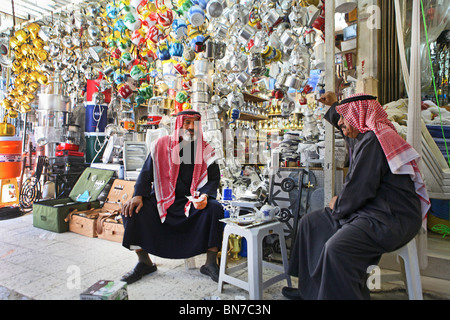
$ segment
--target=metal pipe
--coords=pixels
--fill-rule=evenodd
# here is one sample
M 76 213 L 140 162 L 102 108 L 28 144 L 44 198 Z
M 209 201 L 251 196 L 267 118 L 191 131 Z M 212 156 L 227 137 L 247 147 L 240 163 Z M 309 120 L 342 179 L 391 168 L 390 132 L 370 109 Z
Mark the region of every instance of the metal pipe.
M 326 49 L 325 86 L 325 90 L 335 92 L 335 14 L 335 0 L 325 0 L 325 45 Z M 326 121 L 325 126 L 325 143 L 324 174 L 324 206 L 327 206 L 332 197 L 335 195 L 335 173 L 336 169 L 335 158 L 335 146 L 334 127 Z

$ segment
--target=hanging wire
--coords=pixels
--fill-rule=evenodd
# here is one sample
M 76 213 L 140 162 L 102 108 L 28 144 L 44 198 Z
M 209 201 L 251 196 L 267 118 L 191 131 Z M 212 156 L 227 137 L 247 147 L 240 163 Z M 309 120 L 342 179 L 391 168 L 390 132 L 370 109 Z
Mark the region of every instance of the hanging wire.
M 425 34 L 426 38 L 428 53 L 431 69 L 432 77 L 432 81 L 435 94 L 436 102 L 438 107 L 441 126 L 443 138 L 444 140 L 447 157 L 448 162 L 450 167 L 450 160 L 448 148 L 442 123 L 442 116 L 441 111 L 438 94 L 436 86 L 435 78 L 432 61 L 431 56 L 431 52 L 428 34 L 426 22 L 425 12 L 424 9 L 423 0 L 421 0 L 421 5 L 423 20 Z
M 444 132 L 444 128 L 442 122 L 442 117 L 439 102 L 438 92 L 437 91 L 435 79 L 433 67 L 431 56 L 431 51 L 430 47 L 428 34 L 424 9 L 423 0 L 421 0 L 421 5 L 423 20 L 425 34 L 426 38 L 428 53 L 431 69 L 433 86 L 436 98 L 437 105 L 438 107 L 441 127 L 444 140 L 447 157 L 450 167 L 450 160 L 449 153 L 445 136 Z M 443 237 L 450 235 L 450 227 L 446 225 L 442 224 L 437 224 L 432 227 L 432 231 L 443 235 Z

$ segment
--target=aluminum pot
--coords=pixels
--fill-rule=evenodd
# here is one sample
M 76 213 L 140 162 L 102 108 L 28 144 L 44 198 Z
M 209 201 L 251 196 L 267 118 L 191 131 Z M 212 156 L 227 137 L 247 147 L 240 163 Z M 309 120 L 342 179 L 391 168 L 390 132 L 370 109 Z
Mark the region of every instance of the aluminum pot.
M 291 88 L 298 90 L 299 89 L 302 87 L 302 83 L 303 83 L 302 79 L 296 75 L 288 75 L 285 80 L 284 83 L 285 86 Z
M 272 26 L 277 22 L 280 17 L 280 16 L 276 10 L 276 9 L 273 8 L 266 12 L 266 13 L 262 18 L 263 23 L 264 23 L 271 27 Z
M 210 120 L 206 120 L 206 125 L 209 130 L 221 130 L 221 123 L 219 119 L 208 119 Z
M 210 0 L 207 5 L 206 7 L 206 11 L 208 15 L 212 18 L 217 18 L 221 16 L 223 12 L 224 7 L 222 1 L 218 0 Z
M 195 79 L 195 80 L 192 84 L 192 92 L 207 92 L 209 91 L 209 87 L 207 83 L 204 81 L 200 79 Z
M 247 84 L 251 77 L 247 72 L 243 71 L 238 74 L 235 80 L 236 84 L 241 87 L 243 87 Z
M 325 44 L 323 43 L 319 43 L 321 44 L 316 45 L 314 49 L 314 52 L 316 69 L 323 70 L 325 70 L 325 64 L 326 66 L 325 57 Z
M 246 69 L 248 63 L 247 58 L 245 55 L 241 54 L 236 54 L 238 55 L 233 55 L 230 59 L 230 66 L 233 71 L 241 71 Z
M 243 94 L 240 92 L 235 92 L 233 91 L 227 95 L 227 101 L 230 108 L 237 108 L 237 109 L 241 108 L 244 104 L 245 103 Z
M 277 88 L 283 85 L 284 85 L 285 82 L 287 78 L 287 74 L 285 72 L 281 72 L 277 75 L 276 80 L 275 87 Z
M 206 113 L 208 108 L 208 106 L 209 104 L 205 102 L 192 102 L 191 100 L 191 103 L 192 109 L 201 113 Z
M 209 61 L 205 60 L 195 60 L 194 65 L 194 76 L 200 78 L 206 78 L 210 69 L 210 66 Z
M 215 38 L 218 39 L 225 39 L 227 35 L 228 31 L 228 26 L 225 24 L 221 23 L 217 23 L 216 25 L 215 32 Z
M 206 58 L 210 58 L 214 59 L 215 58 L 216 46 L 216 42 L 212 40 L 208 40 L 205 45 L 205 51 L 204 55 Z
M 294 47 L 296 40 L 290 30 L 285 30 L 282 34 L 280 38 L 280 42 L 282 43 L 284 47 L 290 49 Z
M 223 58 L 224 58 L 227 46 L 226 45 L 224 42 L 216 42 L 216 47 L 215 54 L 214 58 L 219 60 Z
M 205 92 L 193 92 L 191 95 L 191 103 L 209 103 L 209 99 L 210 97 L 209 93 Z
M 255 35 L 256 31 L 254 28 L 249 25 L 245 25 L 239 32 L 238 35 L 238 39 L 241 43 L 245 45 L 251 38 Z
M 259 53 L 250 53 L 248 57 L 248 67 L 249 73 L 255 76 L 257 76 L 261 74 L 261 73 L 265 71 L 265 66 L 264 61 L 261 54 Z
M 39 98 L 38 108 L 39 110 L 60 111 L 68 112 L 71 111 L 70 108 L 70 97 L 57 94 L 38 94 Z

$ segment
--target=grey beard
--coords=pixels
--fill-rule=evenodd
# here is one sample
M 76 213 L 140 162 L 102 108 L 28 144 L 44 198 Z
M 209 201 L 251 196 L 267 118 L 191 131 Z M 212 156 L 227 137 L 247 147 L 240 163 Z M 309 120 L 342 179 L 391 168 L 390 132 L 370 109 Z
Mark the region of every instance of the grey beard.
M 196 139 L 196 135 L 195 134 L 192 136 L 187 132 L 186 131 L 183 135 L 183 140 L 189 142 L 191 142 L 195 140 Z

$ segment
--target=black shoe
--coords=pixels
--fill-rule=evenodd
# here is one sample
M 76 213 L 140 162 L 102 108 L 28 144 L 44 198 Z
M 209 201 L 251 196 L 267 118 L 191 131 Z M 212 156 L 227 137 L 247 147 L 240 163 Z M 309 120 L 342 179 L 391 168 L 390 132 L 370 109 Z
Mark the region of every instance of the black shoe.
M 286 287 L 284 287 L 283 286 L 282 291 L 283 296 L 291 300 L 303 300 L 300 294 L 300 292 L 298 288 Z
M 219 266 L 216 264 L 209 264 L 207 265 L 203 265 L 200 269 L 200 271 L 202 274 L 210 276 L 213 281 L 218 282 L 219 274 Z
M 125 282 L 129 284 L 133 283 L 139 280 L 145 275 L 149 274 L 156 271 L 158 269 L 157 268 L 156 264 L 152 264 L 151 266 L 141 262 L 138 262 L 134 269 L 123 276 L 120 280 Z

